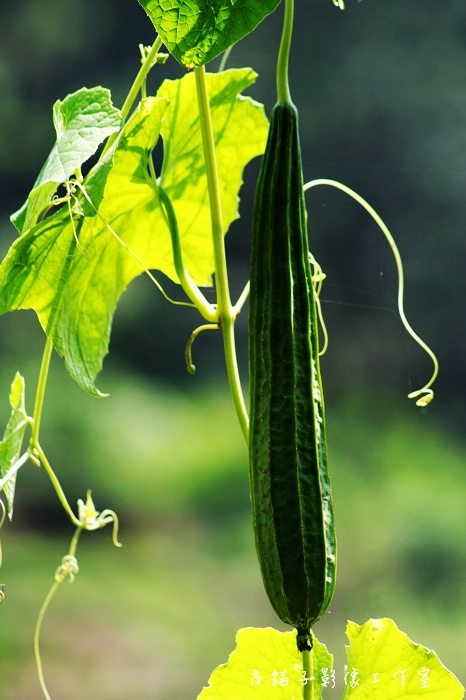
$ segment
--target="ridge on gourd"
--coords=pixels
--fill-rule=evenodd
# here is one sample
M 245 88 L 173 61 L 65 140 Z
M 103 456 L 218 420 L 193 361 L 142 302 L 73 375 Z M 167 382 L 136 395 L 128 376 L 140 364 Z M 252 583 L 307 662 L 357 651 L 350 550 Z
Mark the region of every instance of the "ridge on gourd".
M 265 588 L 270 601 L 281 620 L 297 629 L 297 644 L 300 652 L 312 647 L 311 627 L 327 610 L 334 591 L 336 567 L 336 545 L 331 494 L 327 465 L 324 406 L 319 366 L 318 335 L 315 294 L 310 269 L 297 110 L 290 100 L 277 102 L 272 111 L 269 134 L 256 189 L 253 216 L 251 252 L 249 328 L 250 418 L 249 461 L 251 500 L 256 546 Z

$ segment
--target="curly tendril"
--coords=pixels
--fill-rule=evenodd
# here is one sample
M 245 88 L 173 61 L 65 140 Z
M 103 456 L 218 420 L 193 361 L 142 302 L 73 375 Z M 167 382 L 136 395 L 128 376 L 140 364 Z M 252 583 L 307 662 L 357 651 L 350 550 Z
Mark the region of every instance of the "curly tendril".
M 93 202 L 88 193 L 84 184 L 77 180 L 69 180 L 65 183 L 67 191 L 66 196 L 61 197 L 55 196 L 52 200 L 52 205 L 57 206 L 65 203 L 68 208 L 70 218 L 70 222 L 78 250 L 86 257 L 88 253 L 80 241 L 76 228 L 76 219 L 83 219 L 84 215 L 84 210 L 78 198 L 77 193 L 78 190 L 91 207 L 106 229 L 115 239 L 141 267 L 141 269 L 161 293 L 164 298 L 174 305 L 181 306 L 193 307 L 194 303 L 172 299 L 165 291 L 162 286 L 147 267 L 141 258 L 116 232 L 103 216 Z M 86 218 L 86 225 L 89 225 Z
M 392 251 L 397 269 L 398 277 L 398 297 L 397 299 L 399 316 L 406 330 L 413 339 L 426 353 L 432 361 L 433 365 L 433 372 L 430 379 L 423 387 L 408 394 L 408 398 L 412 399 L 416 398 L 416 405 L 419 407 L 425 407 L 433 400 L 434 393 L 431 387 L 437 377 L 439 368 L 437 357 L 431 349 L 419 336 L 413 329 L 406 317 L 404 309 L 404 274 L 402 260 L 394 239 L 387 226 L 382 219 L 366 200 L 353 190 L 337 181 L 326 179 L 317 179 L 305 184 L 303 188 L 305 192 L 310 189 L 317 186 L 324 185 L 330 186 L 340 190 L 349 196 L 362 206 L 372 218 L 378 226 L 384 235 Z
M 104 527 L 108 524 L 113 523 L 113 529 L 112 540 L 114 545 L 118 547 L 122 546 L 118 539 L 119 522 L 118 517 L 114 511 L 110 509 L 106 509 L 99 513 L 96 509 L 93 502 L 90 489 L 87 491 L 86 503 L 81 499 L 78 500 L 78 516 L 81 528 L 90 531 L 96 530 Z
M 45 683 L 40 652 L 40 635 L 44 617 L 53 598 L 60 585 L 64 582 L 73 583 L 79 570 L 76 552 L 79 538 L 83 530 L 92 531 L 104 527 L 108 524 L 113 523 L 113 533 L 112 538 L 114 545 L 118 547 L 122 546 L 118 539 L 118 530 L 119 522 L 116 513 L 112 510 L 106 509 L 101 512 L 97 511 L 92 500 L 91 491 L 88 490 L 85 503 L 82 499 L 78 499 L 78 511 L 77 526 L 71 541 L 68 553 L 64 556 L 55 572 L 54 581 L 41 607 L 37 620 L 34 637 L 34 651 L 39 682 L 45 700 L 51 700 L 50 696 Z M 2 584 L 0 584 L 0 602 L 2 602 L 1 594 L 2 590 Z
M 61 584 L 67 579 L 69 583 L 73 583 L 77 574 L 79 573 L 79 568 L 77 560 L 75 556 L 71 554 L 68 554 L 63 557 L 60 565 L 56 570 L 54 579 L 57 584 Z
M 208 330 L 219 330 L 220 327 L 219 324 L 203 324 L 195 329 L 191 334 L 188 340 L 185 350 L 185 356 L 186 368 L 189 374 L 194 374 L 196 370 L 196 366 L 194 364 L 192 360 L 192 346 L 195 340 L 201 332 Z
M 328 347 L 328 334 L 323 315 L 321 305 L 320 298 L 323 282 L 326 278 L 326 275 L 323 271 L 320 265 L 309 251 L 309 261 L 312 269 L 311 276 L 314 289 L 316 306 L 318 318 L 323 336 L 323 345 L 319 352 L 319 356 L 324 355 Z

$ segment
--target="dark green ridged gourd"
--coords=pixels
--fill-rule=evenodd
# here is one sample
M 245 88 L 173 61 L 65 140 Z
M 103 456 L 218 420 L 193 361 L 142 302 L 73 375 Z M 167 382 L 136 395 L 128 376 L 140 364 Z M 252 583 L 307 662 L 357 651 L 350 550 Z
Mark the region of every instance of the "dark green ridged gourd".
M 311 626 L 325 614 L 332 596 L 335 582 L 336 552 L 332 504 L 327 465 L 324 406 L 319 367 L 316 305 L 310 267 L 297 110 L 291 101 L 279 101 L 272 110 L 269 134 L 255 194 L 251 255 L 249 329 L 250 415 L 249 459 L 251 500 L 257 552 L 267 595 L 278 616 L 297 630 L 297 644 L 300 652 L 312 647 Z

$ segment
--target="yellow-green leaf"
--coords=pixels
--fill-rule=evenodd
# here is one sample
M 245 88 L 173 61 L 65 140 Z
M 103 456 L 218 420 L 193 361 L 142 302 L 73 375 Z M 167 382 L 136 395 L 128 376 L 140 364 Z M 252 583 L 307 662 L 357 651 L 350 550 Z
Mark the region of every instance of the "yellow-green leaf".
M 75 185 L 75 195 L 58 212 L 35 225 L 16 240 L 0 267 L 0 313 L 23 308 L 34 308 L 43 328 L 64 360 L 72 377 L 88 392 L 98 395 L 95 380 L 107 352 L 113 315 L 119 298 L 133 278 L 150 268 L 160 270 L 173 280 L 178 281 L 174 267 L 170 234 L 159 204 L 156 185 L 149 176 L 149 158 L 159 136 L 163 118 L 164 160 L 161 180 L 178 216 L 185 265 L 198 285 L 209 285 L 214 270 L 209 201 L 193 76 L 188 74 L 182 80 L 165 82 L 157 97 L 143 100 L 123 130 L 113 148 L 90 172 L 84 183 L 87 196 Z M 224 231 L 238 215 L 238 196 L 243 170 L 249 160 L 264 151 L 267 132 L 267 122 L 262 106 L 238 94 L 257 77 L 249 68 L 207 76 L 215 138 L 217 144 Z
M 454 675 L 444 667 L 434 652 L 410 640 L 408 636 L 398 628 L 391 619 L 370 619 L 362 627 L 350 621 L 347 627 L 347 635 L 351 645 L 347 649 L 347 667 L 345 677 L 346 686 L 344 700 L 367 700 L 372 697 L 381 700 L 461 700 L 464 695 L 464 689 Z
M 98 147 L 108 136 L 121 128 L 122 122 L 120 111 L 113 106 L 109 90 L 100 86 L 92 88 L 82 88 L 61 100 L 57 100 L 53 107 L 53 118 L 56 134 L 56 141 L 23 207 L 10 218 L 21 234 L 34 225 L 47 207 L 59 184 L 63 183 L 95 153 Z
M 297 649 L 295 632 L 280 632 L 271 628 L 246 628 L 238 630 L 236 638 L 237 646 L 230 656 L 226 664 L 215 668 L 209 680 L 209 686 L 203 689 L 196 700 L 302 700 L 304 683 L 312 683 L 311 696 L 313 700 L 320 700 L 322 696 L 322 689 L 331 677 L 333 658 L 328 652 L 325 646 L 314 637 L 314 647 L 311 653 L 311 675 L 304 678 L 302 656 Z
M 161 177 L 162 185 L 172 201 L 177 217 L 182 242 L 184 262 L 191 275 L 199 285 L 210 285 L 214 267 L 209 200 L 195 85 L 195 76 L 191 72 L 181 80 L 166 80 L 161 86 L 157 94 L 170 102 L 161 129 L 165 153 Z M 243 172 L 247 163 L 264 151 L 268 130 L 268 123 L 262 105 L 240 94 L 255 82 L 257 74 L 250 69 L 236 69 L 218 73 L 206 74 L 215 140 L 222 209 L 223 231 L 227 232 L 232 222 L 238 217 L 239 193 L 243 180 Z M 164 266 L 163 271 L 177 282 L 172 264 L 170 269 Z
M 4 433 L 4 437 L 0 444 L 0 479 L 6 478 L 9 471 L 19 459 L 25 430 L 27 426 L 27 416 L 25 408 L 25 386 L 23 377 L 17 372 L 11 385 L 10 398 L 11 413 Z M 13 509 L 16 481 L 16 471 L 13 471 L 0 491 L 4 490 L 10 521 L 13 514 Z

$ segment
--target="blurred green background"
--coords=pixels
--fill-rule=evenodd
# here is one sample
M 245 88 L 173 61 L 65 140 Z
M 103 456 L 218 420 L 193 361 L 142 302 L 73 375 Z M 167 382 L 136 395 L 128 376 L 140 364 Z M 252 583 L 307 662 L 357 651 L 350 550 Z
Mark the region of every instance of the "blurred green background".
M 465 299 L 466 7 L 464 0 L 350 1 L 342 13 L 328 0 L 297 1 L 296 41 L 293 53 L 292 91 L 300 112 L 306 178 L 336 178 L 360 192 L 375 207 L 393 231 L 405 262 L 407 318 L 438 354 L 441 367 L 434 403 L 420 411 L 404 397 L 429 377 L 430 362 L 406 334 L 396 313 L 396 270 L 385 240 L 361 209 L 338 192 L 321 188 L 307 195 L 312 249 L 327 275 L 322 299 L 331 342 L 322 366 L 326 391 L 330 455 L 339 543 L 339 580 L 330 611 L 315 631 L 335 654 L 340 690 L 343 676 L 345 621 L 391 616 L 414 640 L 435 649 L 446 665 L 466 684 L 466 580 Z M 48 686 L 53 698 L 99 700 L 177 700 L 195 698 L 216 664 L 226 661 L 239 626 L 279 626 L 263 592 L 255 555 L 249 514 L 246 452 L 225 384 L 220 336 L 205 333 L 194 344 L 196 376 L 185 373 L 183 354 L 187 337 L 199 321 L 193 311 L 170 307 L 143 277 L 135 281 L 122 299 L 115 318 L 110 354 L 97 385 L 111 397 L 96 401 L 74 386 L 57 357 L 53 363 L 43 422 L 42 443 L 72 503 L 92 487 L 97 508 L 113 507 L 120 515 L 123 550 L 112 548 L 110 530 L 83 536 L 78 553 L 81 572 L 73 586 L 63 585 L 44 624 L 42 651 Z M 106 85 L 120 106 L 138 66 L 138 44 L 153 41 L 153 28 L 137 2 L 17 0 L 0 5 L 0 251 L 4 254 L 16 235 L 8 216 L 22 204 L 53 142 L 52 102 L 81 86 Z M 0 699 L 40 700 L 32 652 L 32 627 L 72 532 L 42 471 L 28 466 L 20 472 L 14 521 L 2 529 L 3 565 L 0 577 L 7 585 L 8 600 L 0 607 Z M 16 369 L 25 374 L 30 412 L 44 339 L 32 312 L 21 312 L 0 318 L 0 424 L 7 420 L 9 386 Z M 253 66 L 260 76 L 251 94 L 270 109 L 274 102 L 274 65 L 282 20 L 280 10 L 231 52 L 229 66 Z M 233 288 L 239 292 L 246 280 L 252 189 L 258 162 L 247 169 L 240 218 L 227 238 Z M 246 386 L 246 312 L 238 320 L 238 344 L 242 374 Z M 184 74 L 173 60 L 155 72 L 154 81 Z

